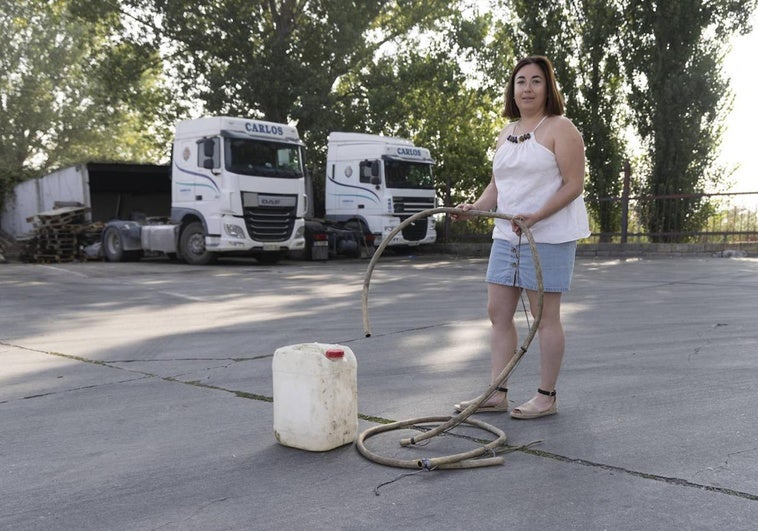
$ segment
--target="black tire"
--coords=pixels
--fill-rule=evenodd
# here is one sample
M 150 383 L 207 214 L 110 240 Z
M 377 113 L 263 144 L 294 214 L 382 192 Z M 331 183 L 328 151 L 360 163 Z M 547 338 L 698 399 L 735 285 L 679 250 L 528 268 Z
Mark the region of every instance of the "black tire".
M 359 220 L 354 219 L 349 221 L 345 224 L 345 228 L 352 231 L 357 245 L 356 249 L 348 254 L 350 257 L 357 258 L 362 258 L 362 250 L 367 247 L 366 242 L 366 236 L 369 232 L 365 224 Z
M 123 249 L 123 239 L 120 231 L 116 226 L 106 227 L 102 237 L 102 248 L 105 259 L 109 262 L 124 262 L 135 261 L 139 259 L 141 255 L 140 250 L 131 250 L 127 251 Z
M 181 256 L 189 265 L 207 265 L 215 262 L 217 258 L 216 253 L 208 251 L 205 246 L 205 233 L 201 222 L 191 222 L 182 231 L 180 237 L 180 250 Z

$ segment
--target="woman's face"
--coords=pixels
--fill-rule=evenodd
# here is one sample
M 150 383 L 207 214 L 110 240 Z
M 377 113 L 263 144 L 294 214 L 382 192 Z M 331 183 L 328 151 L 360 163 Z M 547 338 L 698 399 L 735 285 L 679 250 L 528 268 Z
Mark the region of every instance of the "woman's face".
M 514 98 L 517 106 L 521 114 L 528 113 L 539 113 L 543 112 L 546 106 L 547 96 L 547 85 L 545 77 L 541 68 L 536 64 L 527 64 L 517 71 L 514 80 Z

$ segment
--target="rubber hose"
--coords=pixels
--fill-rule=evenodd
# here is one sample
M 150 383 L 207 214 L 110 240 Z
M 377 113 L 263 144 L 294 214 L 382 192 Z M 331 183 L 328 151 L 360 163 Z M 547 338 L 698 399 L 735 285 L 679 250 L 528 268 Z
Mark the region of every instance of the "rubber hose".
M 471 210 L 466 211 L 451 207 L 438 207 L 419 212 L 406 219 L 387 235 L 376 250 L 369 264 L 364 280 L 362 299 L 362 307 L 364 331 L 366 338 L 371 336 L 368 315 L 368 295 L 371 277 L 377 262 L 390 241 L 405 227 L 416 220 L 439 213 L 498 218 L 509 220 L 518 226 L 530 246 L 538 284 L 538 306 L 533 313 L 534 320 L 526 337 L 509 362 L 496 379 L 483 393 L 461 412 L 454 416 L 426 417 L 406 420 L 378 426 L 366 430 L 359 435 L 356 444 L 358 451 L 368 459 L 388 466 L 418 469 L 422 468 L 437 469 L 470 468 L 502 464 L 504 458 L 495 456 L 496 449 L 504 445 L 507 435 L 501 430 L 478 419 L 468 419 L 478 408 L 510 375 L 527 350 L 537 332 L 542 315 L 544 292 L 542 271 L 536 246 L 531 230 L 525 225 L 521 219 L 507 214 L 487 211 Z M 495 440 L 471 451 L 442 457 L 405 460 L 401 459 L 384 457 L 368 450 L 365 440 L 376 434 L 429 422 L 442 423 L 435 428 L 421 434 L 417 437 L 401 439 L 400 446 L 411 446 L 430 439 L 463 423 L 471 425 L 497 435 Z M 488 453 L 491 457 L 479 458 Z

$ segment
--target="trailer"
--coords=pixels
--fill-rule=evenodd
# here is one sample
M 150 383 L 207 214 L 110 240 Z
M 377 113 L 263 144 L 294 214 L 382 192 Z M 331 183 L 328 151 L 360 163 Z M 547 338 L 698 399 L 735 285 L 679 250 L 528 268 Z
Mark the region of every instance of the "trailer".
M 34 232 L 33 217 L 39 213 L 69 207 L 83 207 L 87 222 L 102 221 L 127 217 L 132 213 L 159 218 L 167 218 L 170 214 L 170 197 L 171 191 L 170 170 L 169 165 L 88 162 L 67 167 L 39 178 L 28 180 L 17 185 L 4 204 L 0 223 L 4 232 L 16 240 L 27 237 Z

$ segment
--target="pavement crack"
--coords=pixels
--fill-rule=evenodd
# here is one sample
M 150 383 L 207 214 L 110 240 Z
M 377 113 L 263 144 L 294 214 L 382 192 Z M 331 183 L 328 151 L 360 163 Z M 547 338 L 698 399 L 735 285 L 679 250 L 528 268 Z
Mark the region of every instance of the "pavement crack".
M 105 361 L 95 360 L 79 356 L 51 351 L 46 351 L 8 343 L 0 342 L 0 344 L 25 350 L 59 357 L 67 359 L 96 365 L 124 371 L 140 375 L 142 377 L 122 381 L 124 383 L 145 378 L 156 378 L 164 381 L 183 384 L 208 389 L 222 391 L 233 394 L 239 397 L 244 398 L 268 402 L 273 402 L 273 397 L 229 389 L 200 382 L 196 380 L 183 380 L 174 376 L 163 376 L 145 371 L 125 368 L 118 365 L 113 365 L 113 363 L 125 363 L 122 361 Z M 46 394 L 35 395 L 23 398 L 32 398 L 55 393 L 44 393 Z M 223 358 L 224 361 L 234 362 L 236 358 Z M 219 361 L 222 358 L 212 358 Z
M 368 337 L 377 338 L 394 336 L 395 335 L 401 335 L 410 332 L 414 332 L 421 331 L 449 326 L 450 322 L 442 322 L 429 325 L 414 327 L 404 328 L 378 334 L 371 333 L 367 335 L 355 339 L 351 339 L 340 342 L 343 343 L 348 343 L 360 340 L 364 340 Z
M 273 402 L 273 397 L 271 397 L 264 395 L 229 389 L 222 387 L 200 382 L 196 380 L 183 380 L 173 377 L 160 377 L 162 380 L 172 382 L 184 384 L 206 389 L 221 391 L 233 394 L 238 397 L 243 398 L 267 402 Z
M 628 475 L 645 479 L 662 482 L 668 484 L 680 486 L 718 493 L 754 501 L 758 501 L 758 494 L 749 493 L 733 489 L 692 482 L 681 478 L 671 477 L 642 472 L 622 467 L 600 463 L 578 458 L 573 458 L 556 454 L 542 450 L 529 448 L 520 448 L 518 451 L 532 455 L 580 465 L 615 472 L 619 472 Z
M 21 400 L 25 400 L 50 396 L 60 395 L 60 394 L 78 391 L 82 390 L 91 389 L 112 385 L 117 384 L 129 383 L 135 381 L 141 380 L 150 377 L 148 376 L 140 376 L 140 377 L 100 384 L 96 384 L 84 386 L 68 388 L 63 390 L 53 391 L 31 395 L 21 397 Z M 8 402 L 6 401 L 1 403 Z
M 139 358 L 115 360 L 111 360 L 107 362 L 111 364 L 116 363 L 122 364 L 135 363 L 152 363 L 194 361 L 226 361 L 237 362 L 252 361 L 270 358 L 273 358 L 273 353 L 264 355 L 245 357 L 205 357 L 179 358 L 143 359 Z
M 742 455 L 743 454 L 749 454 L 758 451 L 758 447 L 752 448 L 745 450 L 732 452 L 727 454 L 725 459 L 724 464 L 721 468 L 728 469 L 730 465 L 730 461 L 733 457 Z

